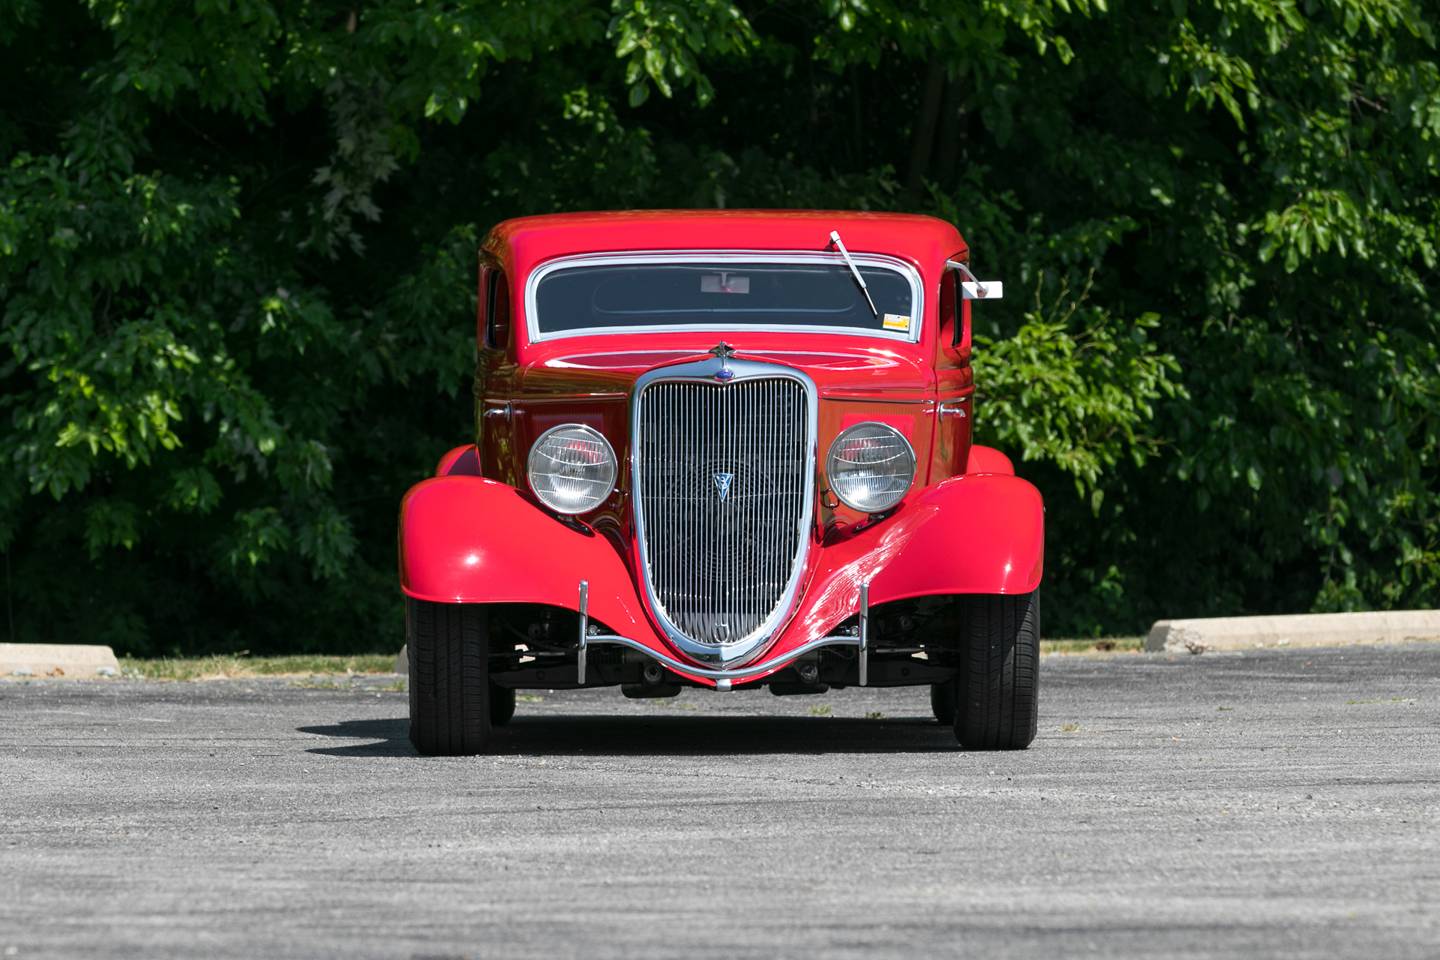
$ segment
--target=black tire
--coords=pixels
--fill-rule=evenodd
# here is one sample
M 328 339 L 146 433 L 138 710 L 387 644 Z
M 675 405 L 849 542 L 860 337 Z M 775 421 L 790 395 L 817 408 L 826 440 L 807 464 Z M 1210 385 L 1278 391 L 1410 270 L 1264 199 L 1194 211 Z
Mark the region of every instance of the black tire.
M 933 715 L 937 721 L 944 725 L 953 725 L 955 716 L 956 704 L 956 691 L 954 682 L 931 684 L 930 691 L 930 701 Z
M 500 687 L 492 684 L 489 691 L 490 699 L 490 715 L 492 726 L 498 727 L 507 725 L 513 717 L 516 709 L 516 690 L 512 688 Z
M 489 744 L 492 724 L 491 688 L 488 678 L 487 612 L 483 606 L 430 603 L 407 598 L 407 635 L 409 666 L 410 738 L 417 751 L 426 755 L 468 755 L 483 752 Z
M 1019 596 L 986 595 L 965 597 L 962 601 L 962 627 L 961 666 L 955 682 L 957 696 L 954 729 L 957 740 L 966 748 L 984 750 L 1025 749 L 1033 740 L 1037 731 L 1037 695 L 1040 625 L 1039 591 Z

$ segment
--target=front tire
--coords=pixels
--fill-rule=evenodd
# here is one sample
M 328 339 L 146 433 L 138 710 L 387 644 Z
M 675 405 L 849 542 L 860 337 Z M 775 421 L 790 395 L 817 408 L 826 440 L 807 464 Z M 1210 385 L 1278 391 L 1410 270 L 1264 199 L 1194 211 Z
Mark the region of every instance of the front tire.
M 489 704 L 492 727 L 507 726 L 513 717 L 516 709 L 516 690 L 512 688 L 501 687 L 491 684 L 489 691 Z
M 961 664 L 954 683 L 956 692 L 954 723 L 955 738 L 966 748 L 982 750 L 1010 750 L 1027 748 L 1036 736 L 1038 717 L 1038 673 L 1040 626 L 1039 591 L 1017 596 L 987 595 L 962 598 L 962 623 Z
M 491 688 L 488 675 L 488 617 L 484 606 L 430 603 L 407 598 L 406 616 L 409 665 L 410 740 L 418 752 L 425 755 L 468 755 L 483 752 L 490 742 L 492 725 Z
M 932 713 L 937 721 L 944 725 L 953 725 L 956 711 L 956 685 L 952 680 L 942 683 L 932 684 L 930 690 L 930 698 Z

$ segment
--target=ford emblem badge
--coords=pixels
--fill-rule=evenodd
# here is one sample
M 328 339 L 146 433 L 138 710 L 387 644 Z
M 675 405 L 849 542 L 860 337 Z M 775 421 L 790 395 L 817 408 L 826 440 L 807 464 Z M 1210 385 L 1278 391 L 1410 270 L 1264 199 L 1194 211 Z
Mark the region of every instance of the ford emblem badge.
M 716 380 L 723 381 L 730 381 L 735 375 L 735 371 L 727 367 L 722 367 L 721 369 L 715 372 L 714 377 Z

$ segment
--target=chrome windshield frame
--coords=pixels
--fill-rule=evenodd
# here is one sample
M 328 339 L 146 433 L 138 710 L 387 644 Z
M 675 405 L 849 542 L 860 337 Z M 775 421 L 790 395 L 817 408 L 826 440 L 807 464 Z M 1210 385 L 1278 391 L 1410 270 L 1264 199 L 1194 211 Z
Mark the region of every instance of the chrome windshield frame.
M 621 326 L 593 326 L 560 331 L 543 332 L 540 328 L 537 304 L 539 283 L 549 274 L 562 269 L 584 266 L 738 263 L 807 265 L 818 263 L 845 266 L 845 260 L 838 251 L 775 251 L 726 249 L 672 251 L 595 253 L 565 256 L 545 262 L 534 269 L 527 280 L 524 299 L 526 332 L 531 344 L 576 337 L 641 334 L 742 332 L 747 331 L 854 336 L 905 343 L 918 343 L 922 331 L 924 314 L 924 287 L 918 270 L 908 261 L 887 254 L 850 252 L 857 265 L 891 270 L 901 275 L 910 286 L 912 304 L 908 331 L 874 330 L 818 324 L 657 324 Z

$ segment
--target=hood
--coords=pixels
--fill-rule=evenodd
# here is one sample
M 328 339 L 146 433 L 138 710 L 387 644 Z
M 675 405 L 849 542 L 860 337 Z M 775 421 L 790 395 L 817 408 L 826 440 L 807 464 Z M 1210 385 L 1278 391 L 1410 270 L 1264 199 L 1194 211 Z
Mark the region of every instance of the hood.
M 801 350 L 764 347 L 748 350 L 736 345 L 735 358 L 786 366 L 806 372 L 814 381 L 822 399 L 870 399 L 894 401 L 920 401 L 934 398 L 934 372 L 927 366 L 885 349 L 869 346 L 846 350 Z M 522 388 L 525 393 L 561 397 L 629 395 L 637 378 L 653 368 L 705 358 L 707 352 L 690 349 L 600 352 L 590 351 L 553 356 L 522 371 Z

